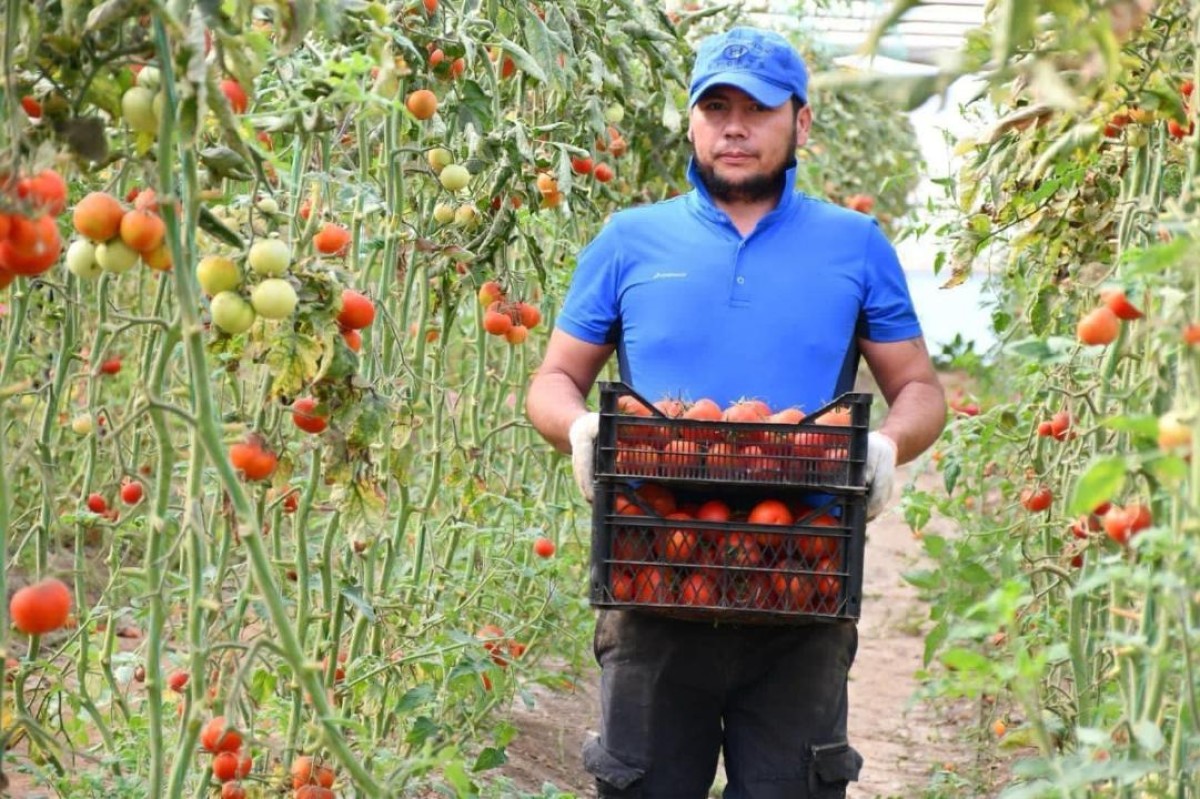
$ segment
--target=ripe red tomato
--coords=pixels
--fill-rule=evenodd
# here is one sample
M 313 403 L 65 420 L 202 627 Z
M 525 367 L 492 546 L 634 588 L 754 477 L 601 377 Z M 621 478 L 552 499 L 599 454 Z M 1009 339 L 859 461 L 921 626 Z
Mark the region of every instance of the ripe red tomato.
M 86 501 L 88 509 L 94 513 L 100 514 L 105 512 L 108 508 L 105 498 L 97 492 L 93 492 L 88 497 Z
M 246 799 L 247 794 L 244 787 L 238 781 L 230 781 L 222 785 L 221 794 L 221 799 Z
M 265 479 L 273 473 L 277 463 L 277 456 L 265 449 L 262 443 L 257 438 L 253 438 L 230 446 L 230 457 L 231 465 L 248 479 L 253 481 Z
M 1135 320 L 1143 317 L 1143 313 L 1129 301 L 1124 290 L 1117 288 L 1106 288 L 1100 290 L 1100 296 L 1105 305 L 1121 320 Z
M 238 775 L 239 757 L 235 751 L 220 751 L 213 759 L 212 764 L 212 768 L 214 779 L 221 783 L 226 783 L 236 779 Z
M 1020 496 L 1020 502 L 1026 509 L 1032 512 L 1038 512 L 1047 510 L 1052 505 L 1053 495 L 1049 488 L 1044 486 L 1039 486 L 1034 488 L 1027 488 L 1023 490 Z
M 49 578 L 24 587 L 15 592 L 10 601 L 9 614 L 13 624 L 19 631 L 29 635 L 41 635 L 58 629 L 65 625 L 69 617 L 72 600 L 71 590 L 61 581 L 54 578 Z
M 293 788 L 297 790 L 307 785 L 317 785 L 323 788 L 331 788 L 335 778 L 335 772 L 328 766 L 317 764 L 311 756 L 300 756 L 295 759 L 290 769 Z
M 1117 339 L 1120 329 L 1120 321 L 1114 312 L 1107 306 L 1102 306 L 1090 312 L 1080 319 L 1077 325 L 1077 336 L 1083 344 L 1091 346 L 1102 346 L 1110 344 Z
M 18 276 L 35 276 L 47 271 L 57 261 L 62 249 L 62 241 L 54 217 L 47 214 L 31 220 L 23 216 L 10 216 L 10 228 L 8 237 L 0 241 L 0 270 Z
M 352 238 L 350 233 L 344 226 L 328 221 L 313 238 L 314 245 L 320 253 L 328 255 L 342 255 L 346 253 Z
M 143 496 L 143 488 L 140 482 L 133 480 L 123 484 L 120 490 L 121 498 L 126 504 L 133 505 L 139 502 Z
M 1062 441 L 1069 437 L 1072 423 L 1072 418 L 1069 412 L 1065 410 L 1060 410 L 1054 414 L 1050 421 L 1050 431 L 1052 436 L 1058 441 Z
M 358 330 L 368 327 L 373 321 L 375 314 L 375 305 L 367 296 L 350 289 L 344 289 L 342 295 L 342 308 L 337 317 L 337 322 L 342 328 Z
M 249 100 L 247 93 L 237 80 L 230 78 L 226 78 L 220 82 L 220 88 L 222 92 L 226 96 L 231 108 L 235 114 L 244 114 L 248 109 Z
M 292 799 L 336 799 L 336 794 L 329 788 L 318 785 L 305 785 L 295 791 Z M 490 681 L 486 674 L 481 676 L 484 682 L 485 690 L 490 690 L 491 686 Z
M 611 584 L 610 590 L 613 600 L 619 602 L 629 602 L 633 600 L 634 594 L 634 574 L 632 569 L 626 568 L 613 569 L 610 575 Z
M 553 556 L 556 548 L 554 542 L 544 537 L 538 537 L 534 543 L 534 551 L 537 556 L 544 558 L 549 558 Z
M 780 610 L 797 611 L 809 610 L 816 590 L 816 580 L 810 575 L 798 572 L 804 565 L 790 560 L 782 560 L 778 569 L 771 576 L 772 589 L 776 605 Z
M 712 607 L 717 605 L 720 594 L 717 580 L 707 569 L 691 573 L 684 581 L 679 592 L 679 604 L 683 605 Z
M 658 556 L 669 562 L 676 563 L 686 563 L 692 560 L 698 545 L 698 535 L 695 530 L 684 527 L 660 530 L 656 547 Z M 690 514 L 680 511 L 666 515 L 666 519 L 691 521 L 693 517 Z
M 728 521 L 731 515 L 731 510 L 727 503 L 720 500 L 709 500 L 701 505 L 695 513 L 696 520 L 719 522 L 724 522 Z
M 324 431 L 328 425 L 328 417 L 317 413 L 318 402 L 313 397 L 301 397 L 294 402 L 292 408 L 292 417 L 296 426 L 307 433 L 318 434 Z
M 216 716 L 209 721 L 201 731 L 200 742 L 202 747 L 208 752 L 217 753 L 225 752 L 232 753 L 238 752 L 242 745 L 242 736 L 234 727 L 228 726 L 224 716 Z
M 634 598 L 636 602 L 643 604 L 673 604 L 671 593 L 671 575 L 669 570 L 663 567 L 651 566 L 644 566 L 637 569 L 634 576 Z
M 177 693 L 181 693 L 188 683 L 190 674 L 183 670 L 175 670 L 170 673 L 167 678 L 167 685 L 169 689 Z
M 54 216 L 60 215 L 66 206 L 67 183 L 54 169 L 46 169 L 33 176 L 21 179 L 17 186 L 17 193 L 19 197 L 28 201 L 39 212 Z

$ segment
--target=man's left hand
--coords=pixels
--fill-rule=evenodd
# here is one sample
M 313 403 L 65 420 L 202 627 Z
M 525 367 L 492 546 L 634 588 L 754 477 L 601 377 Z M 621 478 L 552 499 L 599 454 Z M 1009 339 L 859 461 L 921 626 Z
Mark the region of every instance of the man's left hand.
M 867 521 L 872 520 L 881 513 L 889 500 L 893 490 L 897 457 L 897 446 L 891 438 L 880 432 L 871 432 L 868 437 L 868 448 L 865 469 L 865 480 L 868 487 L 867 508 Z

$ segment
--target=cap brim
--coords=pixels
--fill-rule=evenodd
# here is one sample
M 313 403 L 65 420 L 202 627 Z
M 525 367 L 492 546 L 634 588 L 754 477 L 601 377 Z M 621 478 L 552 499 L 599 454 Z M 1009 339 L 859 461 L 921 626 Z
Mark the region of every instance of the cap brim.
M 772 108 L 782 105 L 792 96 L 791 90 L 766 81 L 746 72 L 729 71 L 714 74 L 693 88 L 689 101 L 689 107 L 695 104 L 702 95 L 711 88 L 718 85 L 727 85 L 740 89 L 765 106 Z

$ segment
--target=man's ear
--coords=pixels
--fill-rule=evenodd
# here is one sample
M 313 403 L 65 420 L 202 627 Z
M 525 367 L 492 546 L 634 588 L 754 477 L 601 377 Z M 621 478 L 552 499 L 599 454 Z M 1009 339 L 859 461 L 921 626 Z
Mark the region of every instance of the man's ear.
M 812 117 L 811 106 L 807 104 L 797 111 L 796 124 L 796 147 L 802 147 L 807 143 L 812 123 Z

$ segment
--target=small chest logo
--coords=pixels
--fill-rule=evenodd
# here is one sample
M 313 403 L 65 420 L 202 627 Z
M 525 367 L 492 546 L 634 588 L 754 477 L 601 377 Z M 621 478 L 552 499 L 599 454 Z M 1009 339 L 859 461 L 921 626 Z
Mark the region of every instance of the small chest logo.
M 656 280 L 667 279 L 675 279 L 686 278 L 688 273 L 684 272 L 656 272 L 652 279 Z

